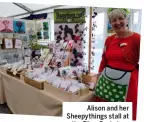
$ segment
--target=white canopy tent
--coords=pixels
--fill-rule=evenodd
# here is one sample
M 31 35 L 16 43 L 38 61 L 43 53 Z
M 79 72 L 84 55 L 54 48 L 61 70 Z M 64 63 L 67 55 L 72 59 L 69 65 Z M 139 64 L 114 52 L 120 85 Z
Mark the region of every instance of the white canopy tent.
M 0 17 L 21 18 L 28 16 L 31 14 L 46 13 L 53 13 L 53 10 L 59 8 L 75 8 L 79 6 L 72 6 L 58 5 L 54 5 L 38 4 L 32 4 L 24 3 L 4 2 L 0 2 Z

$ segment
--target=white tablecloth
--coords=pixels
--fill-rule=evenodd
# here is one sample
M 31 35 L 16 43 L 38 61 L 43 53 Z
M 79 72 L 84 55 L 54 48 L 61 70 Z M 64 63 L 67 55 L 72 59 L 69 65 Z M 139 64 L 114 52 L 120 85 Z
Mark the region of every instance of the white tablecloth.
M 11 111 L 15 114 L 20 114 L 35 115 L 39 115 L 56 116 L 61 116 L 62 114 L 62 102 L 64 102 L 64 101 L 42 90 L 39 90 L 25 83 L 21 80 L 8 75 L 2 72 L 0 74 L 3 83 L 5 96 L 6 98 L 7 103 Z M 77 101 L 89 101 L 93 95 L 91 91 L 90 93 L 85 96 L 79 97 L 81 98 Z

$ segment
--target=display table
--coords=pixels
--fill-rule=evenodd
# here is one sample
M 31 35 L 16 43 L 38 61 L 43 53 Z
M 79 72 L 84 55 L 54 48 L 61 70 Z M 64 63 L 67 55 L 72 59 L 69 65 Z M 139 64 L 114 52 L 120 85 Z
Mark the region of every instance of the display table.
M 2 77 L 1 72 L 0 74 L 0 104 L 4 104 L 6 102 L 5 97 L 3 84 L 2 79 Z M 2 72 L 4 71 L 0 68 L 0 73 L 1 71 Z
M 40 90 L 37 89 L 24 83 L 23 80 L 21 80 L 6 74 L 7 73 L 0 72 L 2 81 L 3 82 L 5 97 L 6 97 L 6 101 L 11 111 L 15 114 L 21 114 L 34 115 L 38 115 L 57 116 L 61 116 L 62 114 L 62 102 L 64 102 L 64 101 L 58 98 L 56 98 L 50 94 L 44 91 Z M 89 101 L 94 93 L 91 92 L 85 96 L 79 97 L 81 98 L 77 101 L 75 102 Z

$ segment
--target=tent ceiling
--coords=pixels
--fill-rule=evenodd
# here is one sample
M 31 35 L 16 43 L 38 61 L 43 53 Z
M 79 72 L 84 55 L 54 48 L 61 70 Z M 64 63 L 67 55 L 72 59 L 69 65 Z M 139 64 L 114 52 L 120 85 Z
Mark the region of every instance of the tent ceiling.
M 45 8 L 52 7 L 53 5 L 40 4 L 31 4 L 23 3 L 23 5 L 27 6 L 29 8 L 34 11 L 37 10 L 39 10 Z
M 50 9 L 49 10 L 60 7 L 62 6 L 51 5 L 41 4 L 33 4 L 21 3 L 23 4 L 19 3 L 12 3 L 4 2 L 0 2 L 0 17 L 15 17 L 17 16 L 29 14 L 42 11 Z
M 9 16 L 18 14 L 28 12 L 26 11 L 23 9 L 22 9 L 14 4 L 12 3 L 7 3 L 1 2 L 0 5 L 0 17 L 8 17 Z

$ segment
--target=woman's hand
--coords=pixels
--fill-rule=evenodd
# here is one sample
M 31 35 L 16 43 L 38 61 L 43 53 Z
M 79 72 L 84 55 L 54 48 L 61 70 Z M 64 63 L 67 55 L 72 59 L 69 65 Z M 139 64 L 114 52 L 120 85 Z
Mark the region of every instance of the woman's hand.
M 97 80 L 98 80 L 100 75 L 101 75 L 100 71 L 97 75 Z

